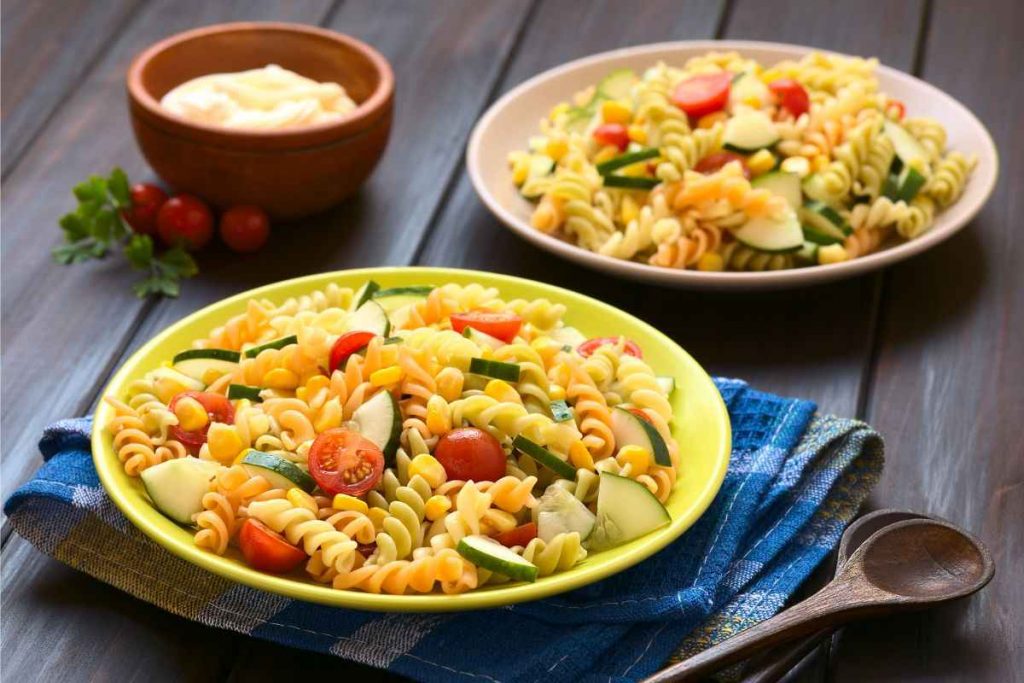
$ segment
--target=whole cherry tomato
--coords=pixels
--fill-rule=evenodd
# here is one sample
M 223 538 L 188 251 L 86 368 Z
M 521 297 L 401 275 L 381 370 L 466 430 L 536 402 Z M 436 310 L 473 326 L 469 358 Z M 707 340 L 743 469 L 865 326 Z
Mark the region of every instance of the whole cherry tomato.
M 715 173 L 728 163 L 735 161 L 740 163 L 741 169 L 745 178 L 750 179 L 752 174 L 749 168 L 745 157 L 737 153 L 726 151 L 721 151 L 710 154 L 702 159 L 695 165 L 694 170 L 700 173 L 707 174 Z
M 181 245 L 190 250 L 199 250 L 209 242 L 213 233 L 213 216 L 208 206 L 199 198 L 186 194 L 179 194 L 169 199 L 161 206 L 157 215 L 157 231 L 162 241 L 169 246 Z
M 595 140 L 602 145 L 609 146 L 615 146 L 621 151 L 626 149 L 629 144 L 629 139 L 627 130 L 624 125 L 617 123 L 607 123 L 596 127 L 592 134 Z
M 692 77 L 679 83 L 672 95 L 672 102 L 691 117 L 696 118 L 724 109 L 727 105 L 733 76 L 730 72 L 724 71 L 715 73 L 703 74 Z
M 506 474 L 506 455 L 496 438 L 484 430 L 473 427 L 463 427 L 452 430 L 440 438 L 436 447 L 434 455 L 444 468 L 450 480 L 496 481 Z
M 799 82 L 789 78 L 780 78 L 768 84 L 768 88 L 777 96 L 780 106 L 790 112 L 795 119 L 810 109 L 810 100 L 807 92 Z
M 642 358 L 642 352 L 639 346 L 635 342 L 623 337 L 600 337 L 589 339 L 578 346 L 577 351 L 582 357 L 588 357 L 594 353 L 599 347 L 607 345 L 616 346 L 622 339 L 623 345 L 623 349 L 626 354 L 638 358 Z
M 167 200 L 167 194 L 159 187 L 153 184 L 141 183 L 132 186 L 130 191 L 131 205 L 122 211 L 122 216 L 135 232 L 141 234 L 152 235 L 156 233 L 157 225 L 157 215 L 161 207 Z
M 456 332 L 463 333 L 466 328 L 471 328 L 510 343 L 519 331 L 523 322 L 521 317 L 513 313 L 478 310 L 462 313 L 457 313 L 450 316 L 452 327 Z
M 222 239 L 228 247 L 237 252 L 244 253 L 257 251 L 264 246 L 268 239 L 270 230 L 270 222 L 266 212 L 256 206 L 243 205 L 233 207 L 225 212 L 221 217 L 219 225 L 219 232 Z
M 171 438 L 183 444 L 191 454 L 195 455 L 206 441 L 210 423 L 217 422 L 233 424 L 234 420 L 234 410 L 229 400 L 223 395 L 211 392 L 187 391 L 175 395 L 169 404 L 169 408 L 172 413 L 180 400 L 187 397 L 198 401 L 207 412 L 209 420 L 205 426 L 198 430 L 190 431 L 183 429 L 177 425 L 171 426 L 169 434 Z
M 243 524 L 239 532 L 239 546 L 248 564 L 257 570 L 274 573 L 285 573 L 293 569 L 307 557 L 301 549 L 289 544 L 287 540 L 258 520 L 249 517 Z
M 339 368 L 343 368 L 348 358 L 353 354 L 366 347 L 371 340 L 376 336 L 374 333 L 366 331 L 353 331 L 341 335 L 335 342 L 331 349 L 329 363 L 329 372 L 332 373 Z
M 320 488 L 327 494 L 332 496 L 341 493 L 356 496 L 364 494 L 376 485 L 382 476 L 384 465 L 384 457 L 382 451 L 375 444 L 356 432 L 343 428 L 333 428 L 325 431 L 316 437 L 308 453 L 309 472 Z

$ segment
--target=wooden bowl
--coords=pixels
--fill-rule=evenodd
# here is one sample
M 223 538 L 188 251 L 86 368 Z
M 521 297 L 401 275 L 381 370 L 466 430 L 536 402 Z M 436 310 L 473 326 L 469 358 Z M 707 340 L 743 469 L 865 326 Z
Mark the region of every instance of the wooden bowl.
M 127 88 L 132 127 L 143 154 L 156 173 L 177 191 L 195 194 L 222 208 L 240 204 L 256 204 L 275 218 L 291 219 L 323 211 L 354 193 L 374 169 L 387 143 L 392 119 L 394 79 L 390 65 L 376 50 L 354 38 L 316 27 L 282 23 L 229 23 L 200 28 L 174 35 L 148 48 L 134 59 L 127 72 Z M 158 102 L 171 88 L 201 75 L 259 68 L 273 63 L 318 81 L 340 83 L 359 107 L 339 121 L 274 131 L 236 130 L 195 123 L 167 111 Z

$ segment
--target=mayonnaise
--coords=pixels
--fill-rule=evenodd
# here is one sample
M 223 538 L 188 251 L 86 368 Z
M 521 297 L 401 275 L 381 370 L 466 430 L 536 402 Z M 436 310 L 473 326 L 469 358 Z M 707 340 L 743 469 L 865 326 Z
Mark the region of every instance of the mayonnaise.
M 233 129 L 277 130 L 333 121 L 341 118 L 357 106 L 338 83 L 320 83 L 279 66 L 271 64 L 263 68 L 239 72 L 211 74 L 193 79 L 179 85 L 167 93 L 161 100 L 161 105 L 169 111 L 193 122 Z

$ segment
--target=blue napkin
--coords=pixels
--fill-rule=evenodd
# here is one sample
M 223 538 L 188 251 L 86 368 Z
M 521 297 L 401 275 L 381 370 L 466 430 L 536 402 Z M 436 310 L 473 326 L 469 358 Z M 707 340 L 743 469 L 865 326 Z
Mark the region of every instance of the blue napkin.
M 90 419 L 63 420 L 47 429 L 40 445 L 46 464 L 5 503 L 5 511 L 17 531 L 43 552 L 168 611 L 204 623 L 299 648 L 328 653 L 425 681 L 482 680 L 497 683 L 535 681 L 629 681 L 649 675 L 670 661 L 689 656 L 777 612 L 834 546 L 881 473 L 883 448 L 880 436 L 862 422 L 816 415 L 813 403 L 757 392 L 738 380 L 716 379 L 732 419 L 734 451 L 723 486 L 709 510 L 683 537 L 650 559 L 614 577 L 559 597 L 492 610 L 455 614 L 380 614 L 345 610 L 296 601 L 232 583 L 169 554 L 135 529 L 106 497 L 93 467 L 89 450 Z

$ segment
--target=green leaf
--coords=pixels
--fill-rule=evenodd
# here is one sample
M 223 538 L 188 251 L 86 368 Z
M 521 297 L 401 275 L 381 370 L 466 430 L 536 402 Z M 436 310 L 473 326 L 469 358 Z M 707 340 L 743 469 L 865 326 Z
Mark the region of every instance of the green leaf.
M 110 194 L 114 199 L 116 204 L 119 208 L 125 208 L 130 206 L 131 201 L 130 186 L 127 176 L 121 168 L 116 167 L 112 170 L 107 182 L 107 187 Z
M 198 267 L 192 256 L 185 250 L 180 247 L 174 247 L 161 254 L 159 258 L 160 263 L 165 266 L 179 277 L 183 277 L 187 278 L 192 277 L 198 273 Z
M 145 235 L 135 234 L 129 239 L 124 248 L 124 253 L 127 259 L 133 268 L 137 270 L 142 270 L 150 267 L 153 257 L 153 243 L 151 238 Z
M 64 265 L 86 261 L 96 257 L 95 252 L 95 243 L 90 239 L 86 239 L 71 243 L 59 245 L 52 250 L 52 257 L 58 263 Z
M 74 186 L 73 193 L 80 202 L 90 201 L 104 204 L 107 200 L 107 182 L 103 177 L 96 175 L 91 175 L 88 180 L 81 182 Z
M 76 213 L 67 213 L 59 221 L 59 225 L 64 232 L 66 241 L 70 242 L 74 242 L 89 236 L 89 229 L 82 217 Z
M 95 214 L 92 232 L 94 237 L 98 242 L 107 243 L 111 241 L 113 228 L 115 220 L 114 212 L 108 208 L 102 208 Z

